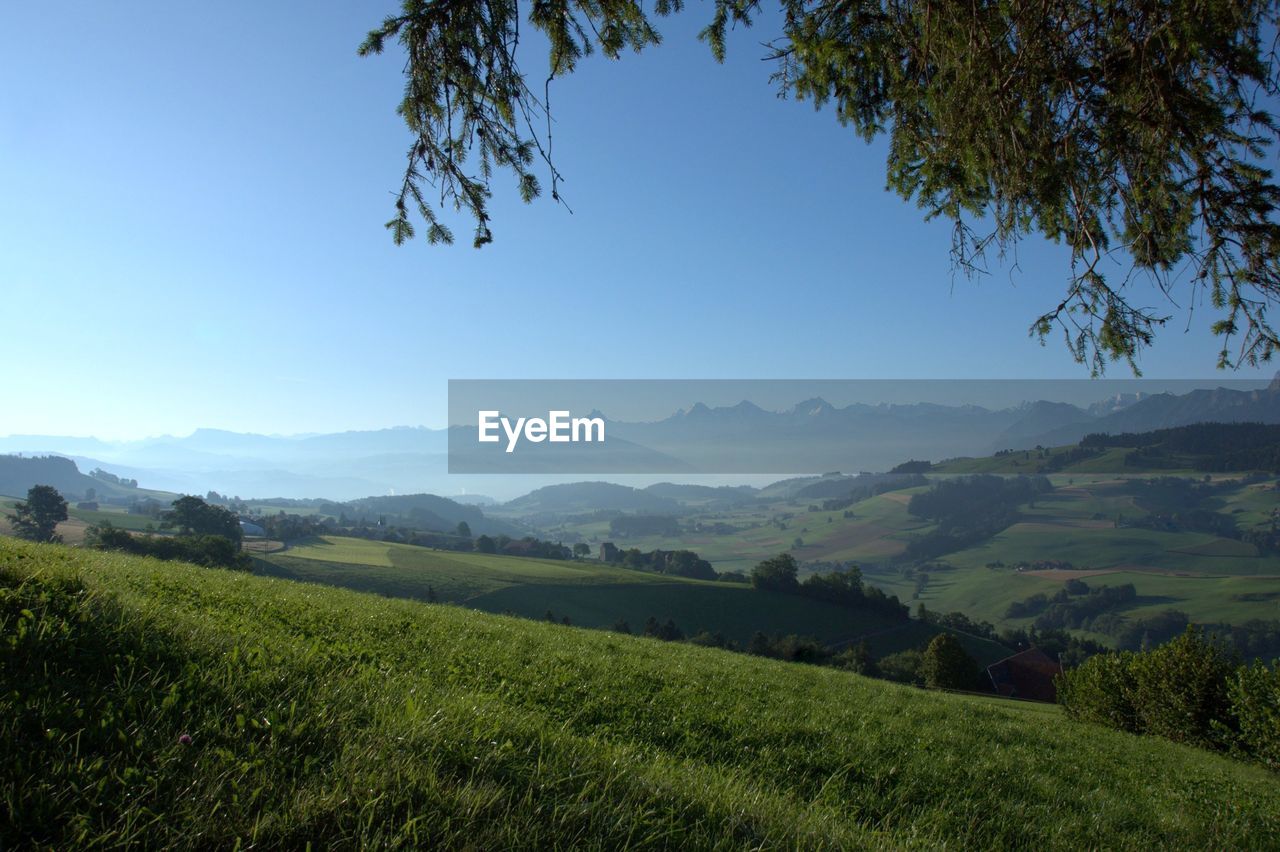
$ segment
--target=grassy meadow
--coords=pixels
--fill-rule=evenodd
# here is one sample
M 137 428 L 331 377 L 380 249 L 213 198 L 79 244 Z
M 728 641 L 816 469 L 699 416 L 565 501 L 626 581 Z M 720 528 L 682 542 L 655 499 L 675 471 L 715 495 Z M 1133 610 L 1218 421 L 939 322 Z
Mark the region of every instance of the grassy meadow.
M 1049 708 L 926 692 L 845 673 L 687 646 L 172 563 L 0 539 L 0 791 L 0 846 L 342 846 L 509 848 L 857 848 L 956 847 L 1266 848 L 1280 835 L 1280 779 L 1260 769 L 1195 749 L 1073 722 Z
M 687 636 L 705 630 L 744 645 L 756 631 L 809 636 L 827 644 L 865 639 L 876 657 L 924 645 L 938 631 L 930 626 L 897 621 L 879 614 L 795 596 L 761 593 L 745 585 L 685 579 L 614 567 L 590 560 L 577 562 L 433 550 L 421 547 L 341 537 L 326 537 L 257 559 L 256 573 L 424 601 L 433 593 L 438 600 L 496 613 L 543 620 L 549 610 L 558 621 L 567 616 L 573 625 L 611 629 L 620 619 L 640 633 L 647 618 L 672 619 Z M 986 665 L 1009 655 L 1004 646 L 975 637 L 960 636 L 973 657 Z

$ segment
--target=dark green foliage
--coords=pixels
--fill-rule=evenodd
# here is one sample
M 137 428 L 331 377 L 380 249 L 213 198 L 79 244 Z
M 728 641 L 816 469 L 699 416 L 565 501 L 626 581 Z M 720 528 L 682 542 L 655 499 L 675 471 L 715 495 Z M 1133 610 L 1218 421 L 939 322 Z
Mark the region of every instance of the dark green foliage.
M 475 542 L 475 550 L 480 553 L 487 554 L 492 554 L 496 552 L 497 548 L 493 539 L 486 535 L 480 535 Z
M 863 604 L 864 598 L 861 571 L 854 565 L 847 570 L 823 574 L 817 573 L 810 575 L 800 586 L 801 593 L 807 597 L 847 605 L 857 606 Z
M 880 672 L 865 639 L 856 645 L 846 649 L 834 655 L 830 660 L 830 664 L 838 668 L 871 677 L 880 677 Z
M 1136 588 L 1130 583 L 1113 586 L 1102 586 L 1090 589 L 1084 596 L 1070 596 L 1065 587 L 1054 597 L 1036 619 L 1035 625 L 1038 630 L 1052 630 L 1061 628 L 1082 629 L 1094 618 L 1102 613 L 1111 612 L 1132 604 L 1137 598 Z
M 1039 495 L 1051 491 L 1053 486 L 1045 476 L 1002 477 L 991 475 L 975 475 L 936 482 L 930 490 L 913 495 L 908 505 L 909 514 L 937 523 L 937 530 L 912 538 L 902 558 L 911 561 L 930 559 L 979 543 L 1001 531 L 1018 520 L 1017 506 L 1033 501 Z
M 418 532 L 411 530 L 392 528 L 364 528 L 350 533 L 359 537 L 403 543 L 423 547 L 460 552 L 469 552 L 475 549 L 476 542 L 470 538 L 448 533 Z
M 1177 636 L 1185 631 L 1190 623 L 1187 613 L 1176 610 L 1164 610 L 1143 618 L 1131 619 L 1112 613 L 1108 613 L 1096 618 L 1091 622 L 1092 628 L 1098 632 L 1113 636 L 1118 647 L 1129 650 L 1145 650 L 1161 644 Z
M 671 551 L 657 550 L 644 552 L 635 547 L 623 551 L 606 542 L 603 552 L 604 560 L 625 568 L 696 579 L 715 580 L 718 576 L 709 562 L 700 558 L 694 551 L 682 550 Z
M 799 584 L 797 580 L 798 566 L 793 556 L 788 553 L 783 553 L 759 563 L 752 569 L 751 578 L 753 586 L 758 590 L 788 593 L 793 593 L 799 590 Z
M 1140 731 L 1138 717 L 1131 698 L 1133 652 L 1097 654 L 1078 667 L 1065 673 L 1057 682 L 1057 700 L 1072 718 L 1098 723 L 1129 732 Z
M 1271 769 L 1280 771 L 1280 660 L 1275 660 L 1269 668 L 1256 660 L 1252 665 L 1239 667 L 1228 683 L 1228 698 L 1234 720 L 1238 728 L 1238 746 Z
M 752 637 L 746 650 L 749 654 L 787 661 L 817 665 L 829 664 L 833 658 L 832 653 L 824 646 L 813 638 L 793 635 L 767 635 L 762 632 L 756 632 Z
M 461 537 L 469 538 L 473 536 L 469 525 L 466 521 L 460 521 L 456 528 L 456 534 Z
M 1190 466 L 1199 471 L 1220 472 L 1234 472 L 1262 470 L 1280 472 L 1280 425 L 1257 423 L 1197 423 L 1143 433 L 1124 433 L 1113 435 L 1098 433 L 1086 435 L 1080 442 L 1080 447 L 1131 447 L 1136 449 L 1125 457 L 1125 465 L 1175 468 L 1188 466 L 1186 457 L 1193 457 Z
M 68 519 L 67 502 L 51 485 L 35 485 L 28 490 L 26 501 L 17 503 L 9 520 L 16 535 L 26 539 L 41 542 L 51 542 L 60 541 L 60 537 L 55 533 L 57 523 Z
M 137 536 L 106 523 L 88 529 L 85 545 L 102 550 L 113 550 L 167 560 L 183 561 L 207 567 L 215 567 L 246 571 L 252 570 L 252 561 L 248 554 L 242 553 L 238 544 L 221 535 Z
M 1166 476 L 1158 478 L 1130 480 L 1124 489 L 1134 495 L 1135 505 L 1151 514 L 1129 520 L 1126 525 L 1165 531 L 1183 531 L 1202 532 L 1229 539 L 1241 539 L 1234 517 L 1215 511 L 1212 500 L 1222 490 L 1233 486 L 1227 483 L 1220 484 L 1198 483 L 1185 477 Z M 1174 461 L 1175 465 L 1186 465 L 1181 461 Z
M 526 536 L 518 540 L 513 540 L 505 536 L 498 536 L 494 541 L 496 552 L 509 555 L 562 560 L 566 560 L 572 558 L 572 553 L 570 549 L 556 542 L 544 541 L 531 536 Z
M 1258 663 L 1245 667 L 1224 645 L 1191 626 L 1182 635 L 1154 649 L 1138 653 L 1099 654 L 1058 680 L 1058 699 L 1069 716 L 1132 732 L 1151 734 L 1213 750 L 1230 751 L 1256 759 L 1274 769 L 1280 767 L 1280 675 Z
M 1063 585 L 1064 590 L 1070 595 L 1081 595 L 1088 594 L 1090 590 L 1088 584 L 1082 580 L 1072 578 L 1066 580 Z
M 922 673 L 923 655 L 920 650 L 907 650 L 888 655 L 879 660 L 878 665 L 881 677 L 902 683 L 923 685 L 924 681 Z
M 185 535 L 212 536 L 221 536 L 237 544 L 242 540 L 242 534 L 238 517 L 227 509 L 217 506 L 210 505 L 197 496 L 184 496 L 172 502 L 172 509 L 163 516 L 166 524 L 176 527 Z
M 432 494 L 408 494 L 369 497 L 343 502 L 320 499 L 293 500 L 273 497 L 269 502 L 281 506 L 313 509 L 316 513 L 334 518 L 346 518 L 340 526 L 367 526 L 379 524 L 407 528 L 423 532 L 432 532 L 457 537 L 458 525 L 465 522 L 472 535 L 477 532 L 493 536 L 504 534 L 515 536 L 520 532 L 515 526 L 486 517 L 481 509 Z
M 851 564 L 841 571 L 809 574 L 803 583 L 790 589 L 796 594 L 855 609 L 865 609 L 888 615 L 892 618 L 906 619 L 908 612 L 895 596 L 887 595 L 876 587 L 863 585 L 863 574 L 856 565 Z M 777 591 L 787 591 L 781 586 Z M 756 582 L 756 587 L 763 588 Z
M 760 563 L 753 569 L 750 580 L 756 589 L 798 595 L 855 609 L 869 610 L 898 619 L 907 619 L 908 609 L 894 596 L 887 596 L 880 589 L 863 585 L 860 571 L 857 566 L 834 563 L 839 569 L 830 572 L 811 574 L 802 584 L 797 581 L 798 565 L 790 554 L 785 553 Z M 720 575 L 720 579 L 731 579 L 726 575 Z
M 975 621 L 961 612 L 938 613 L 925 609 L 925 618 L 929 623 L 948 631 L 963 633 L 986 638 L 995 641 L 1000 641 L 993 624 L 985 621 Z
M 728 650 L 738 650 L 736 644 L 727 639 L 723 634 L 719 632 L 713 633 L 703 630 L 689 638 L 687 641 L 692 644 L 704 647 L 709 647 L 720 648 Z
M 672 619 L 668 618 L 665 623 L 660 623 L 655 617 L 651 616 L 646 621 L 642 635 L 667 641 L 679 641 L 684 639 L 684 635 Z
M 1268 620 L 1254 619 L 1241 624 L 1205 624 L 1206 631 L 1230 644 L 1244 660 L 1260 659 L 1267 660 L 1280 658 L 1280 620 Z
M 262 527 L 267 538 L 287 542 L 294 542 L 322 535 L 330 531 L 326 524 L 312 516 L 281 513 L 256 518 L 252 521 Z
M 1011 602 L 1006 609 L 1005 618 L 1023 618 L 1037 615 L 1045 610 L 1049 606 L 1050 600 L 1045 593 L 1036 593 L 1023 600 Z
M 1033 232 L 1069 247 L 1071 263 L 1065 295 L 1031 325 L 1042 339 L 1059 327 L 1073 356 L 1101 373 L 1108 360 L 1134 361 L 1166 319 L 1156 309 L 1131 304 L 1125 288 L 1132 276 L 1150 276 L 1168 293 L 1176 280 L 1189 280 L 1218 317 L 1211 329 L 1224 338 L 1220 365 L 1267 361 L 1280 343 L 1265 314 L 1280 292 L 1280 193 L 1267 166 L 1278 127 L 1258 102 L 1277 89 L 1277 64 L 1269 36 L 1278 19 L 1276 2 L 1126 0 L 1105 5 L 1065 0 L 1031 5 L 779 0 L 781 32 L 767 42 L 779 94 L 826 108 L 865 140 L 888 134 L 887 186 L 924 209 L 924 214 L 954 222 L 953 253 L 961 269 L 980 271 L 987 248 L 1003 251 Z M 413 137 L 390 231 L 397 244 L 413 236 L 409 206 L 425 219 L 429 243 L 453 241 L 435 210 L 448 205 L 467 210 L 475 220 L 475 247 L 491 242 L 488 204 L 495 169 L 509 169 L 522 199 L 528 202 L 542 191 L 532 163 L 544 159 L 556 201 L 560 177 L 552 158 L 551 83 L 596 49 L 610 59 L 660 43 L 659 34 L 639 0 L 552 0 L 521 5 L 517 0 L 403 0 L 401 13 L 387 18 L 360 45 L 360 54 L 380 53 L 390 39 L 399 39 L 407 54 L 401 115 Z M 715 58 L 724 59 L 728 29 L 750 26 L 764 7 L 760 0 L 715 0 L 710 24 L 700 33 Z M 548 40 L 549 69 L 526 75 L 519 63 L 522 18 Z M 660 17 L 684 8 L 681 0 L 657 0 L 651 13 Z M 1122 260 L 1117 278 L 1108 279 L 1110 262 Z M 1233 356 L 1226 346 L 1238 335 L 1241 347 Z
M 1139 730 L 1175 741 L 1206 747 L 1223 747 L 1229 742 L 1225 728 L 1229 718 L 1228 681 L 1235 672 L 1236 662 L 1223 646 L 1208 639 L 1197 629 L 1190 628 L 1180 636 L 1152 650 L 1130 657 L 1129 699 L 1134 709 Z
M 977 664 L 954 636 L 948 633 L 940 633 L 932 639 L 922 655 L 920 666 L 920 674 L 928 688 L 945 689 L 974 690 L 980 687 L 980 670 Z

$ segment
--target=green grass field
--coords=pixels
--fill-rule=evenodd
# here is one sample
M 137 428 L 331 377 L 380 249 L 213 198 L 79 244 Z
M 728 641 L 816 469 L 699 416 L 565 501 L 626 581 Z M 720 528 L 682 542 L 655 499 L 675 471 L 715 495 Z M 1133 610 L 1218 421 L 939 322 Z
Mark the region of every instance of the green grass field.
M 1021 451 L 999 456 L 951 459 L 935 465 L 932 472 L 938 474 L 974 474 L 981 473 L 1023 475 L 1039 474 L 1048 470 L 1054 458 L 1075 449 L 1076 444 L 1049 448 L 1043 457 L 1035 450 Z M 1125 464 L 1125 456 L 1131 452 L 1130 448 L 1115 447 L 1106 449 L 1098 455 L 1064 465 L 1057 473 L 1068 475 L 1093 474 L 1112 476 L 1119 472 L 1147 475 L 1197 475 L 1193 459 L 1178 460 L 1179 466 L 1185 462 L 1184 467 L 1148 471 Z
M 912 494 L 921 489 L 908 489 L 871 498 L 852 507 L 855 517 L 846 519 L 841 511 L 808 511 L 810 503 L 780 503 L 732 512 L 718 512 L 686 521 L 686 526 L 694 522 L 725 523 L 738 529 L 730 534 L 690 531 L 675 539 L 653 536 L 613 539 L 607 522 L 569 525 L 552 531 L 596 541 L 614 540 L 622 548 L 693 550 L 721 571 L 739 570 L 747 573 L 760 560 L 790 550 L 801 561 L 878 561 L 892 558 L 903 551 L 908 536 L 929 531 L 933 525 L 907 514 L 906 503 Z M 796 537 L 803 539 L 803 547 L 793 548 Z M 788 514 L 781 527 L 775 520 Z
M 607 848 L 1268 848 L 1280 834 L 1280 777 L 1192 748 L 1077 723 L 1041 707 L 930 693 L 840 672 L 679 645 L 184 565 L 3 539 L 0 544 L 0 846 L 170 846 L 293 848 L 314 845 L 496 849 Z
M 1075 577 L 1094 587 L 1132 583 L 1139 597 L 1134 605 L 1122 611 L 1129 617 L 1145 617 L 1169 609 L 1183 611 L 1196 623 L 1242 623 L 1251 619 L 1280 620 L 1280 604 L 1272 593 L 1280 594 L 1280 582 L 1273 578 L 1241 576 L 1169 576 L 1148 571 L 1064 572 L 1039 573 L 974 568 L 933 572 L 925 589 L 912 603 L 923 603 L 931 610 L 945 612 L 958 610 L 976 619 L 998 624 L 1021 627 L 1029 626 L 1034 618 L 1009 619 L 1004 616 L 1009 604 L 1039 593 L 1051 596 L 1059 590 L 1066 579 Z M 867 580 L 904 599 L 912 597 L 915 583 L 892 571 L 869 573 Z
M 257 573 L 397 597 L 427 600 L 431 591 L 440 600 L 490 612 L 542 619 L 549 609 L 558 620 L 568 615 L 573 625 L 608 629 L 625 619 L 633 631 L 641 631 L 647 618 L 671 619 L 688 635 L 704 630 L 745 645 L 754 632 L 807 635 L 829 644 L 865 637 L 876 657 L 926 644 L 937 630 L 922 624 L 914 627 L 881 615 L 794 596 L 766 594 L 743 585 L 689 580 L 607 566 L 593 561 L 573 562 L 443 551 L 350 538 L 326 537 L 316 542 L 259 558 Z M 995 643 L 973 637 L 961 636 L 970 653 L 984 665 L 1008 655 L 1008 650 Z
M 1133 611 L 1139 615 L 1170 608 L 1182 610 L 1195 620 L 1235 622 L 1280 617 L 1274 601 L 1236 597 L 1280 589 L 1280 555 L 1260 556 L 1252 545 L 1206 533 L 1161 531 L 1130 526 L 1132 521 L 1145 515 L 1116 474 L 1069 472 L 1050 475 L 1056 490 L 1020 510 L 1022 520 L 981 544 L 938 557 L 958 570 L 932 573 L 928 586 L 917 598 L 916 581 L 893 564 L 911 536 L 930 532 L 932 526 L 908 513 L 907 505 L 916 488 L 887 493 L 849 506 L 850 518 L 841 511 L 810 511 L 810 504 L 783 502 L 684 520 L 685 526 L 714 522 L 739 528 L 731 535 L 689 532 L 674 540 L 651 537 L 616 541 L 621 547 L 693 549 L 721 570 L 749 570 L 757 561 L 787 550 L 802 562 L 851 561 L 862 565 L 869 581 L 911 603 L 920 602 L 937 611 L 960 611 L 1000 626 L 1026 626 L 1028 621 L 1004 618 L 1008 604 L 1038 592 L 1053 594 L 1068 575 L 1045 578 L 1012 571 L 1012 565 L 1052 560 L 1071 562 L 1086 580 L 1099 570 L 1108 573 L 1089 581 L 1100 584 L 1134 582 L 1142 599 Z M 1241 530 L 1267 527 L 1280 504 L 1274 481 L 1245 485 L 1230 477 L 1215 478 L 1229 487 L 1213 500 L 1213 509 L 1233 517 Z M 1012 462 L 1002 458 L 957 460 L 944 467 L 949 473 L 1006 472 Z M 608 524 L 599 522 L 564 532 L 607 541 Z M 991 571 L 986 565 L 1003 562 L 1011 570 Z

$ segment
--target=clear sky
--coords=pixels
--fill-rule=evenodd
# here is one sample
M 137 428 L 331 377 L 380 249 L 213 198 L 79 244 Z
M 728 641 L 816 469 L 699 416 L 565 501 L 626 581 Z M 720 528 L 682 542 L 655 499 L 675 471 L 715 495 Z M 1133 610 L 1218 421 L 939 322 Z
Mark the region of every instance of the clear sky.
M 573 215 L 544 198 L 526 207 L 506 183 L 493 200 L 495 243 L 479 252 L 469 246 L 470 221 L 450 219 L 460 239 L 454 247 L 393 246 L 385 229 L 409 139 L 395 110 L 401 88 L 399 56 L 357 58 L 360 39 L 395 3 L 107 3 L 96 2 L 3 5 L 0 14 L 0 319 L 6 364 L 0 432 L 136 437 L 211 427 L 271 433 L 319 432 L 401 425 L 443 425 L 448 378 L 1056 378 L 1086 376 L 1056 339 L 1043 349 L 1026 335 L 1031 319 L 1058 302 L 1068 274 L 1062 249 L 1024 241 L 1016 260 L 977 282 L 951 275 L 949 225 L 924 223 L 916 207 L 884 191 L 884 145 L 867 145 L 824 113 L 774 96 L 759 43 L 772 34 L 767 24 L 732 38 L 729 63 L 718 67 L 694 36 L 709 12 L 703 3 L 664 23 L 665 45 L 615 63 L 596 56 L 553 88 L 556 152 Z M 1216 347 L 1204 309 L 1188 320 L 1185 301 L 1142 364 L 1148 377 L 1212 377 Z

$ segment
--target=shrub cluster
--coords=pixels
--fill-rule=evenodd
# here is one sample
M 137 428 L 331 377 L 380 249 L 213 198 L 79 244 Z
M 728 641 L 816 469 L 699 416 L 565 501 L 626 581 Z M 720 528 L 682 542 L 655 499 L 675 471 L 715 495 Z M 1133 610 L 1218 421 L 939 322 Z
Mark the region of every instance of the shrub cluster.
M 1150 651 L 1097 655 L 1058 680 L 1058 699 L 1069 716 L 1130 732 L 1156 735 L 1175 741 L 1255 759 L 1274 770 L 1280 770 L 1280 670 L 1257 663 L 1244 665 L 1220 642 L 1206 636 L 1198 629 L 1190 626 L 1180 637 Z
M 149 556 L 165 560 L 183 561 L 207 567 L 216 567 L 247 571 L 251 570 L 252 562 L 249 556 L 241 552 L 238 543 L 219 535 L 189 535 L 169 537 L 156 537 L 134 536 L 127 531 L 105 523 L 90 529 L 85 543 L 97 549 L 122 551 L 136 555 Z
M 812 574 L 803 582 L 797 580 L 799 565 L 791 554 L 783 553 L 756 564 L 751 573 L 751 583 L 757 590 L 790 594 L 833 603 L 850 608 L 872 611 L 900 620 L 907 620 L 909 609 L 894 596 L 886 594 L 879 588 L 863 584 L 860 569 L 850 564 L 846 570 Z

